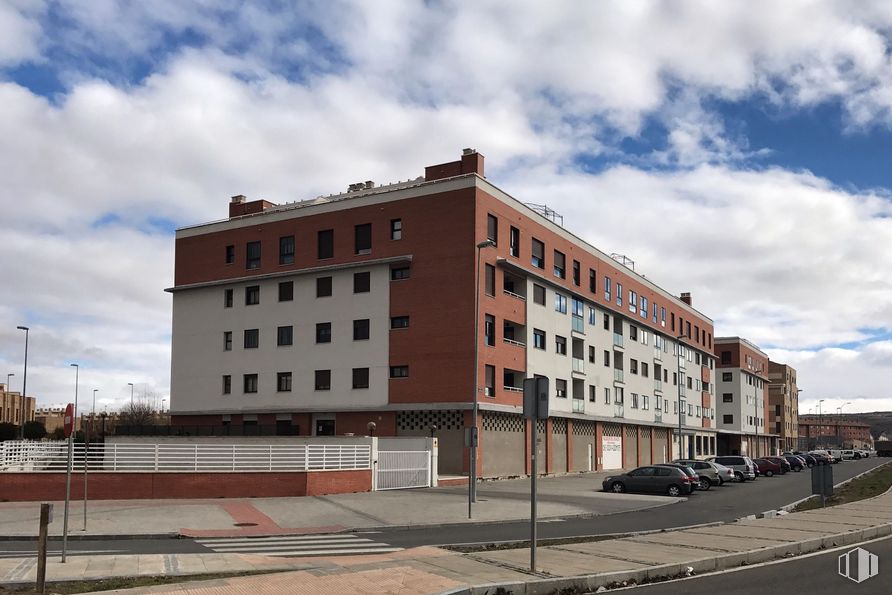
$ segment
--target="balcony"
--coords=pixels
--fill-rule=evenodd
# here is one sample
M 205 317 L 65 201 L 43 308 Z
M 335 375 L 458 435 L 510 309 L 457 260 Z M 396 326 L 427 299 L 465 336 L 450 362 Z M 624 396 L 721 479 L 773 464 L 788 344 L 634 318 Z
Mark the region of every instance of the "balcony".
M 505 343 L 522 347 L 526 347 L 524 341 L 522 340 L 525 336 L 526 331 L 524 326 L 509 320 L 505 320 L 503 326 L 503 339 Z
M 585 400 L 581 399 L 576 399 L 575 397 L 572 401 L 572 412 L 577 413 L 584 413 Z
M 654 379 L 654 390 L 657 391 L 662 391 L 662 381 L 658 379 Z
M 502 292 L 506 295 L 513 298 L 518 299 L 522 301 L 524 301 L 527 299 L 523 296 L 515 293 L 506 289 Z
M 662 351 L 659 347 L 655 347 L 654 354 L 654 360 L 662 361 Z
M 655 423 L 662 423 L 662 412 L 660 411 L 655 411 L 654 414 L 654 419 Z
M 613 342 L 614 346 L 619 347 L 623 347 L 623 339 L 624 341 L 623 335 L 622 335 L 618 333 L 614 333 L 613 338 Z
M 624 382 L 624 371 L 621 369 L 614 369 L 614 381 L 617 382 Z
M 514 339 L 504 338 L 503 341 L 508 344 L 523 347 L 525 347 L 526 344 L 524 342 L 515 340 Z
M 503 375 L 503 390 L 509 393 L 523 393 L 523 388 L 524 372 L 513 370 L 506 368 Z
M 520 277 L 512 274 L 506 270 L 504 276 L 503 289 L 503 293 L 510 297 L 524 301 L 526 300 L 525 292 L 526 290 L 526 281 Z
M 572 360 L 572 369 L 573 373 L 585 374 L 584 365 L 584 360 L 573 357 Z
M 574 315 L 571 317 L 572 321 L 572 331 L 577 333 L 584 334 L 585 330 L 584 319 L 580 316 Z
M 623 418 L 624 416 L 624 405 L 618 403 L 614 405 L 614 417 L 619 418 Z

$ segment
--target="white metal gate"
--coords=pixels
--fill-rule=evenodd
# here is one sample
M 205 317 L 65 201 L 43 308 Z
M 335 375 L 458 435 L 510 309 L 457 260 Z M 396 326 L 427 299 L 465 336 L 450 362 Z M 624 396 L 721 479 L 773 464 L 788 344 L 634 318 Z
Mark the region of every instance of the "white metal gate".
M 431 453 L 427 451 L 379 451 L 376 475 L 376 490 L 398 489 L 422 487 L 429 487 L 431 480 Z

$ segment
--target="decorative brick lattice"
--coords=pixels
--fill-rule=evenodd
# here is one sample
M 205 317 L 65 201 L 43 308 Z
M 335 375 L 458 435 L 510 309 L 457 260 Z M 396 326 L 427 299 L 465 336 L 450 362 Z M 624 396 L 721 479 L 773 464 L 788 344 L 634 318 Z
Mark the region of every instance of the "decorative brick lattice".
M 625 426 L 625 438 L 629 440 L 637 441 L 637 434 L 635 426 Z
M 593 422 L 574 420 L 573 425 L 573 431 L 574 435 L 585 436 L 590 436 L 592 437 L 596 435 L 595 427 L 595 423 Z
M 526 430 L 523 416 L 503 413 L 486 412 L 483 417 L 483 427 L 484 431 L 493 431 L 522 433 Z
M 458 430 L 463 428 L 463 419 L 461 411 L 451 410 L 449 411 L 413 411 L 399 412 L 397 415 L 397 426 L 399 430 L 427 430 L 432 424 L 437 426 L 438 430 Z
M 538 420 L 537 421 L 537 431 L 540 436 L 544 435 L 546 432 L 546 420 L 540 419 Z
M 621 437 L 622 433 L 621 427 L 619 424 L 609 423 L 605 423 L 603 427 L 603 435 L 613 437 Z
M 651 438 L 651 428 L 649 427 L 642 427 L 641 432 L 641 438 L 644 440 L 650 440 Z
M 560 435 L 567 435 L 567 420 L 562 418 L 554 418 L 552 426 L 553 434 Z

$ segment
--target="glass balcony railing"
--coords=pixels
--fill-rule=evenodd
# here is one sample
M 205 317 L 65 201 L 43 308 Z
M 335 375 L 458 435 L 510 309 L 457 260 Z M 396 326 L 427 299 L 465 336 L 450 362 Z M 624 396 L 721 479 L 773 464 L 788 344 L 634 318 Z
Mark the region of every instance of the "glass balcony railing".
M 620 369 L 614 369 L 614 380 L 617 382 L 624 382 L 624 371 Z
M 584 334 L 584 319 L 580 316 L 572 315 L 572 330 L 575 332 Z
M 584 360 L 577 358 L 572 358 L 572 368 L 573 372 L 580 373 L 584 373 Z
M 658 391 L 662 391 L 662 381 L 658 379 L 654 379 L 654 390 Z
M 654 360 L 662 360 L 662 350 L 658 347 L 656 347 L 654 351 Z
M 572 401 L 572 411 L 575 413 L 584 413 L 584 409 L 585 401 L 582 399 L 577 399 L 575 397 Z
M 622 404 L 615 404 L 614 407 L 614 417 L 616 417 L 620 418 L 624 417 L 624 405 Z
M 654 420 L 657 424 L 662 422 L 662 412 L 660 411 L 655 411 L 654 414 Z
M 613 341 L 614 346 L 622 347 L 623 345 L 623 335 L 614 332 Z

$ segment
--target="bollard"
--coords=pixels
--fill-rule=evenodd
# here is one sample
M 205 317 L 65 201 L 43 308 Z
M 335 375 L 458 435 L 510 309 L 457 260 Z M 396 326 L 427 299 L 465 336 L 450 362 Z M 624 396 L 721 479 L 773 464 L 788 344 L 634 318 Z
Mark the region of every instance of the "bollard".
M 45 591 L 46 563 L 47 553 L 48 525 L 52 520 L 52 513 L 53 505 L 50 503 L 42 503 L 40 510 L 37 569 L 36 584 L 36 589 L 39 594 L 43 595 Z

